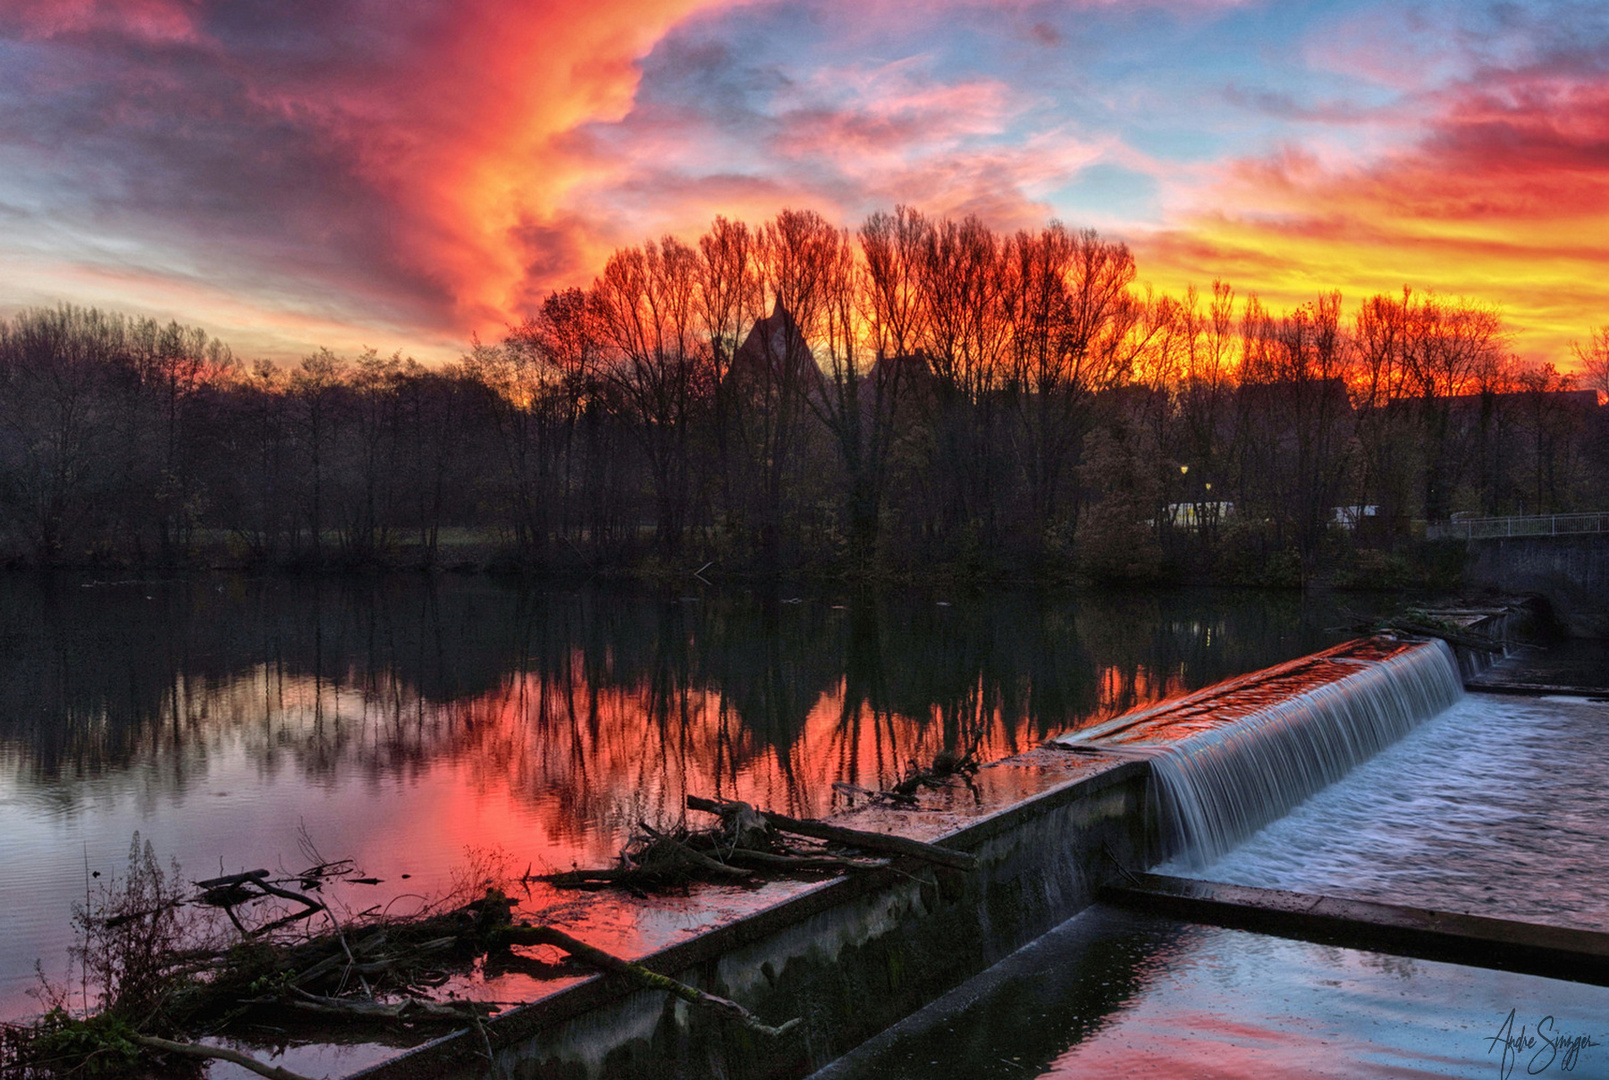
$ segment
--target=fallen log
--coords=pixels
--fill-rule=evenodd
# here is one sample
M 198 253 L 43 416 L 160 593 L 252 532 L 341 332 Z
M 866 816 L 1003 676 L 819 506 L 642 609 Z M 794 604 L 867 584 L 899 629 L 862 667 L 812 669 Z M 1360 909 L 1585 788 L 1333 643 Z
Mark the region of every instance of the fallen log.
M 248 1055 L 225 1048 L 191 1043 L 182 1043 L 156 1037 L 136 1034 L 132 1037 L 134 1042 L 149 1049 L 185 1056 L 226 1061 L 273 1080 L 308 1080 L 312 1079 L 278 1066 L 270 1066 Z
M 874 802 L 885 802 L 906 809 L 915 808 L 919 801 L 915 795 L 892 791 L 876 790 L 838 780 L 832 784 L 834 789 L 848 795 L 869 799 Z
M 1371 634 L 1389 633 L 1441 639 L 1452 645 L 1460 646 L 1471 650 L 1491 653 L 1504 651 L 1505 645 L 1501 642 L 1466 632 L 1460 627 L 1444 625 L 1404 616 L 1375 621 L 1361 621 L 1354 624 L 1354 629 Z
M 760 869 L 773 869 L 789 871 L 863 870 L 880 868 L 890 864 L 887 859 L 859 860 L 833 856 L 794 855 L 765 852 L 749 849 L 737 849 L 726 856 L 731 864 L 740 866 L 745 865 Z
M 976 867 L 976 858 L 971 854 L 899 836 L 853 829 L 816 821 L 796 819 L 770 811 L 759 811 L 773 829 L 780 831 L 893 855 L 906 856 L 960 870 L 970 870 Z M 719 801 L 688 795 L 685 802 L 689 809 L 718 814 L 729 813 L 735 808 L 748 805 L 732 801 Z
M 197 888 L 207 891 L 235 886 L 247 883 L 255 883 L 270 876 L 270 871 L 266 869 L 258 869 L 252 871 L 228 875 L 194 882 Z
M 454 1022 L 473 1022 L 483 1016 L 498 1011 L 501 1005 L 467 1000 L 440 1002 L 416 998 L 410 998 L 397 1002 L 381 1002 L 368 998 L 339 998 L 320 996 L 297 990 L 298 997 L 287 1002 L 292 1007 L 306 1012 L 347 1020 L 411 1022 L 422 1020 Z
M 578 869 L 551 874 L 530 874 L 523 880 L 543 882 L 563 887 L 595 883 L 600 885 L 633 880 L 643 877 L 640 867 L 622 868 Z
M 802 1022 L 799 1017 L 775 1027 L 765 1024 L 737 1003 L 704 991 L 615 956 L 549 926 L 519 926 L 502 928 L 495 939 L 504 944 L 545 945 L 560 949 L 579 961 L 606 973 L 619 976 L 641 987 L 664 992 L 695 1005 L 713 1010 L 753 1031 L 778 1038 Z

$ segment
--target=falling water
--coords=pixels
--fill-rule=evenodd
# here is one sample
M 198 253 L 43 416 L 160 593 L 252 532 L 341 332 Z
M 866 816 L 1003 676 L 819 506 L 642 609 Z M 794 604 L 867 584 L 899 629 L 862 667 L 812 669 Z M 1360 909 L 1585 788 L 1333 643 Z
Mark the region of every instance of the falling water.
M 1223 684 L 1174 703 L 1131 714 L 1063 738 L 1067 744 L 1138 753 L 1151 759 L 1164 852 L 1199 868 L 1215 860 L 1253 833 L 1461 698 L 1463 689 L 1457 662 L 1448 646 L 1440 640 L 1406 645 L 1360 642 Z

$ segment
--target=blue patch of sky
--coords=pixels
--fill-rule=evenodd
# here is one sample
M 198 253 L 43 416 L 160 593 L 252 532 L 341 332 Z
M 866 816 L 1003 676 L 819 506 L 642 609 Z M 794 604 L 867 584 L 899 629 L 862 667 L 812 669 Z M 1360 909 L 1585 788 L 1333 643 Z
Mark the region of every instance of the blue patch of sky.
M 936 83 L 994 80 L 1007 84 L 1021 109 L 998 139 L 1014 142 L 1044 131 L 1065 131 L 1087 140 L 1114 135 L 1140 152 L 1163 160 L 1196 161 L 1262 150 L 1309 128 L 1317 115 L 1388 107 L 1397 92 L 1338 72 L 1316 70 L 1307 63 L 1306 43 L 1313 29 L 1357 9 L 1356 4 L 1256 5 L 1217 12 L 1067 8 L 1058 4 L 1007 11 L 958 8 L 944 16 L 859 24 L 840 4 L 747 6 L 691 19 L 671 32 L 644 62 L 638 105 L 698 112 L 729 134 L 740 137 L 765 118 L 799 102 L 793 88 L 812 84 L 816 72 L 837 68 L 871 68 L 894 62 L 914 63 Z
M 1069 226 L 1108 225 L 1113 222 L 1161 224 L 1158 183 L 1152 176 L 1116 165 L 1098 162 L 1079 171 L 1072 181 L 1046 194 L 1046 200 L 1058 209 Z
M 1604 6 L 1575 3 L 1411 4 L 1335 0 L 1313 3 L 1256 2 L 1226 9 L 1041 4 L 1011 7 L 959 6 L 898 17 L 882 6 L 871 15 L 840 0 L 813 0 L 805 3 L 759 3 L 694 16 L 673 29 L 644 60 L 636 110 L 623 123 L 591 125 L 590 135 L 629 153 L 635 126 L 675 117 L 710 149 L 665 167 L 698 176 L 789 177 L 831 188 L 833 165 L 793 159 L 775 139 L 790 109 L 853 109 L 861 92 L 854 77 L 832 81 L 833 71 L 863 76 L 895 63 L 934 85 L 989 81 L 1006 85 L 1011 103 L 1000 131 L 967 136 L 963 147 L 1018 146 L 1035 139 L 1120 144 L 1075 174 L 1036 193 L 1071 219 L 1158 221 L 1162 215 L 1157 184 L 1121 147 L 1152 160 L 1159 171 L 1270 154 L 1286 146 L 1333 148 L 1362 157 L 1390 140 L 1416 140 L 1414 85 L 1430 89 L 1467 76 L 1481 63 L 1515 62 L 1568 29 L 1589 39 L 1604 23 Z M 1337 59 L 1345 48 L 1371 62 L 1408 65 L 1404 80 L 1385 78 Z

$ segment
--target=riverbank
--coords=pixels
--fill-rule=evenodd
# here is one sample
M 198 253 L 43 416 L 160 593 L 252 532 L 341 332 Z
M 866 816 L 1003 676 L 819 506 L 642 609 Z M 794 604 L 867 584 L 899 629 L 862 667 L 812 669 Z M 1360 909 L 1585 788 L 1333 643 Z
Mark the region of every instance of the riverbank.
M 487 529 L 445 528 L 428 541 L 397 535 L 378 543 L 357 544 L 332 531 L 317 548 L 306 542 L 290 550 L 261 549 L 228 534 L 198 533 L 184 549 L 160 557 L 106 547 L 75 554 L 67 547 L 47 560 L 15 552 L 0 559 L 0 568 L 15 572 L 63 572 L 108 578 L 208 573 L 359 575 L 412 574 L 486 575 L 560 584 L 598 581 L 652 588 L 716 586 L 747 587 L 783 579 L 857 588 L 1173 588 L 1177 587 L 1326 588 L 1344 591 L 1400 590 L 1457 593 L 1469 558 L 1461 542 L 1407 537 L 1384 543 L 1361 543 L 1340 529 L 1307 564 L 1290 551 L 1261 542 L 1207 548 L 1189 540 L 1142 553 L 1143 557 L 1115 560 L 1073 545 L 1026 556 L 970 549 L 915 560 L 886 556 L 857 560 L 831 545 L 768 564 L 733 552 L 720 542 L 690 543 L 675 557 L 654 550 L 651 536 L 594 547 L 569 541 L 531 550 Z

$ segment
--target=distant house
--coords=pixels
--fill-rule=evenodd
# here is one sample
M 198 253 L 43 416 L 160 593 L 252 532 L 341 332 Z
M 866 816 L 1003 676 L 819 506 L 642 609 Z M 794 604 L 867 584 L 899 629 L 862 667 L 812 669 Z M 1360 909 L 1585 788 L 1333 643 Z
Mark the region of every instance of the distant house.
M 1250 416 L 1292 415 L 1300 411 L 1322 409 L 1327 416 L 1351 418 L 1354 411 L 1347 385 L 1341 377 L 1323 379 L 1301 380 L 1276 380 L 1244 383 L 1235 390 L 1242 409 Z
M 1368 518 L 1376 518 L 1379 514 L 1379 506 L 1373 504 L 1350 506 L 1337 506 L 1333 508 L 1333 523 L 1347 530 L 1355 530 L 1361 521 Z
M 771 314 L 757 321 L 734 354 L 722 384 L 750 399 L 757 395 L 772 396 L 778 394 L 812 396 L 818 401 L 824 400 L 826 389 L 824 378 L 808 342 L 790 313 L 779 302 Z
M 1228 501 L 1168 503 L 1165 514 L 1165 520 L 1174 527 L 1188 529 L 1196 528 L 1205 523 L 1214 523 L 1229 517 L 1233 512 L 1235 503 Z

